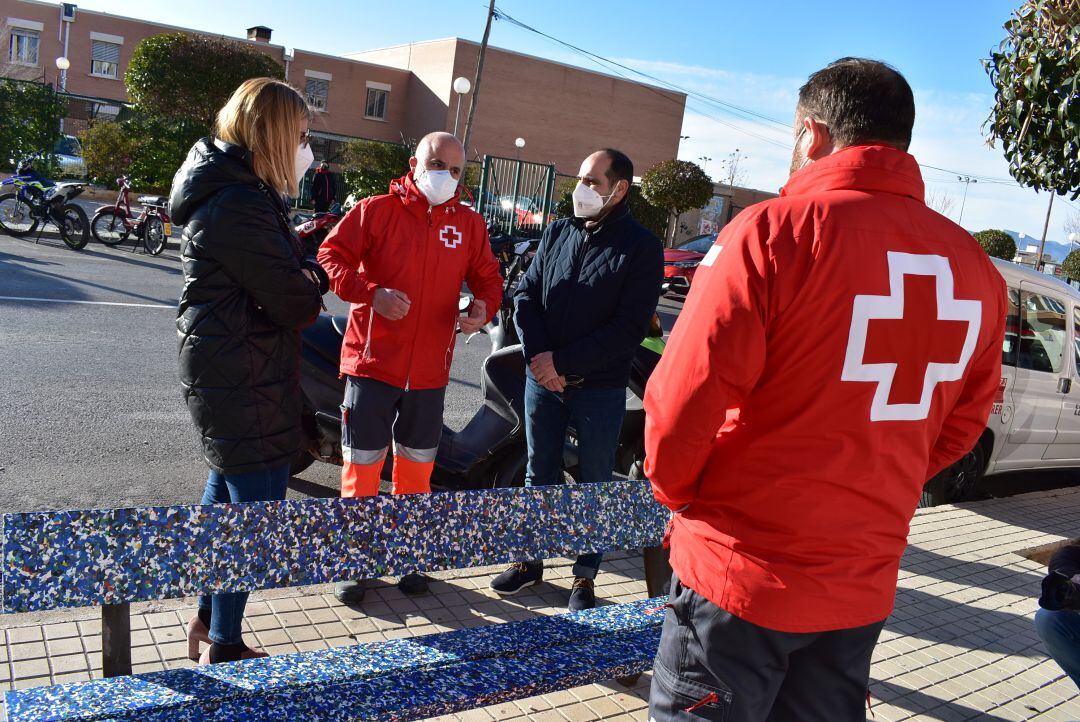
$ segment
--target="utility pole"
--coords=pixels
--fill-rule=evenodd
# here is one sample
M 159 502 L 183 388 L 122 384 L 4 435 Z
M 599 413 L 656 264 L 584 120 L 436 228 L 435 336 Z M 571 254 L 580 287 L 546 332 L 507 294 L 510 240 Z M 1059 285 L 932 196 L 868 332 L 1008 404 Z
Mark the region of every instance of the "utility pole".
M 1043 256 L 1048 229 L 1055 193 L 1051 191 L 1043 232 L 1039 247 L 1039 251 L 1036 266 L 1036 270 L 1042 271 L 1043 267 Z
M 957 224 L 960 225 L 961 223 L 969 185 L 972 183 L 977 183 L 977 180 L 968 176 L 958 176 L 958 181 L 964 183 L 965 187 L 961 207 Z
M 485 30 L 479 52 L 478 62 L 464 134 L 463 143 L 467 159 L 469 156 L 469 145 L 475 112 L 478 100 L 486 51 L 490 33 L 491 25 L 495 12 L 495 0 L 490 0 Z

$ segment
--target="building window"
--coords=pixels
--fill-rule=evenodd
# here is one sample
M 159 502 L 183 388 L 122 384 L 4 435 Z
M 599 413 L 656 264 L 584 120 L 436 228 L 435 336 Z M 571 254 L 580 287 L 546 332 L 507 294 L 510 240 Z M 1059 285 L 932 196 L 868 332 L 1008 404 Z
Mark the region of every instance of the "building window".
M 329 84 L 329 80 L 311 77 L 306 78 L 306 95 L 308 104 L 314 109 L 320 111 L 326 111 L 328 98 Z
M 34 66 L 39 65 L 39 32 L 32 30 L 17 27 L 10 30 L 9 62 L 16 64 Z
M 117 79 L 119 74 L 120 52 L 121 45 L 114 43 L 96 40 L 91 40 L 92 61 L 91 74 L 95 76 Z
M 367 99 L 366 104 L 365 117 L 371 119 L 386 120 L 386 114 L 388 95 L 388 91 L 386 90 L 368 87 L 367 92 Z

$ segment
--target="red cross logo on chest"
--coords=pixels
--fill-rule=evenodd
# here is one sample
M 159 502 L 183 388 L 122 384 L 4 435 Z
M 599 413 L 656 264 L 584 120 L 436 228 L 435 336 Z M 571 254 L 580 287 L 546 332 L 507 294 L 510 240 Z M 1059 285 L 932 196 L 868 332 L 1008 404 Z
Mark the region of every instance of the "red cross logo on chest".
M 855 296 L 842 376 L 843 381 L 877 383 L 869 415 L 871 421 L 922 420 L 928 417 L 934 391 L 939 383 L 960 380 L 975 349 L 982 318 L 982 307 L 980 301 L 955 299 L 953 274 L 947 258 L 940 256 L 887 252 L 890 294 L 886 296 L 859 295 Z
M 449 225 L 442 228 L 440 232 L 440 239 L 447 248 L 453 249 L 461 245 L 463 239 L 462 235 L 455 226 Z

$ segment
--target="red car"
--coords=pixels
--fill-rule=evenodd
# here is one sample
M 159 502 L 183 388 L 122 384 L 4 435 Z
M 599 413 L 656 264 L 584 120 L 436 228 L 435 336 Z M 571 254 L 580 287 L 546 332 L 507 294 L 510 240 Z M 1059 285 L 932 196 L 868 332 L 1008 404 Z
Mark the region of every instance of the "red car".
M 693 277 L 697 267 L 716 240 L 716 233 L 711 233 L 698 236 L 664 252 L 664 272 L 667 291 L 682 295 L 686 295 L 692 283 Z

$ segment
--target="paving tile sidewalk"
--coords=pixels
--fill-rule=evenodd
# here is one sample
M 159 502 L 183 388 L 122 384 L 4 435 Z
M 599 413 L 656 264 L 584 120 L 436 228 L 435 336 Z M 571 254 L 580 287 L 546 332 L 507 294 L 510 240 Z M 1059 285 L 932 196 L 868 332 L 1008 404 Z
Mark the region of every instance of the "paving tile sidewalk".
M 1080 693 L 1046 655 L 1031 625 L 1044 567 L 1019 555 L 1018 551 L 1080 535 L 1080 488 L 919 511 L 912 524 L 912 534 L 899 579 L 896 607 L 877 645 L 871 676 L 874 720 L 1080 720 Z M 274 655 L 412 636 L 564 612 L 571 580 L 570 560 L 556 560 L 542 585 L 505 600 L 486 589 L 492 569 L 439 574 L 429 596 L 405 598 L 389 580 L 373 582 L 359 610 L 339 605 L 326 586 L 253 594 L 245 624 L 246 638 Z M 100 611 L 88 609 L 42 614 L 0 616 L 0 689 L 100 678 Z M 647 720 L 648 674 L 632 690 L 612 681 L 449 716 L 441 720 L 536 720 L 540 721 Z M 184 624 L 195 608 L 191 599 L 132 605 L 133 661 L 136 673 L 188 666 Z M 646 592 L 639 558 L 623 554 L 606 563 L 596 591 L 604 601 L 619 602 L 642 598 Z

